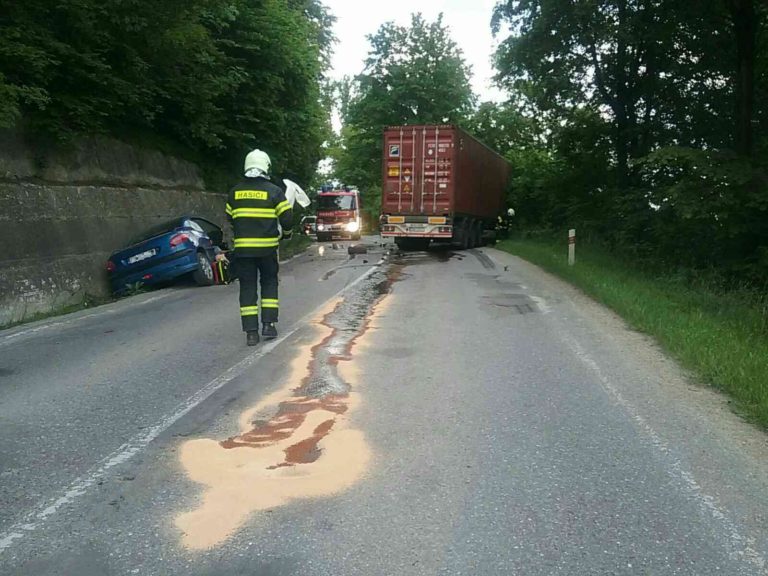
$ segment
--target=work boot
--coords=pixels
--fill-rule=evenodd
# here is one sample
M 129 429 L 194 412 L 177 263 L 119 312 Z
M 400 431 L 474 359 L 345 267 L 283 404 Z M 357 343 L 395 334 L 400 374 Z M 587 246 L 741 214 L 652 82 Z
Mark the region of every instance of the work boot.
M 269 323 L 264 323 L 263 326 L 262 334 L 265 338 L 265 339 L 269 340 L 277 338 L 278 333 L 274 323 Z
M 247 346 L 255 346 L 259 343 L 260 339 L 259 334 L 257 329 L 253 331 L 247 331 Z

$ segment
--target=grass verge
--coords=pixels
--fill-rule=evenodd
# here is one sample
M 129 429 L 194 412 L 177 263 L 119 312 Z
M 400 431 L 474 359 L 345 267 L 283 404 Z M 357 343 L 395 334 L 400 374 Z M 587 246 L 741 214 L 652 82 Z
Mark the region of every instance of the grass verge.
M 508 240 L 499 244 L 498 248 L 519 256 L 568 281 L 618 313 L 634 328 L 653 336 L 672 356 L 706 383 L 730 395 L 736 411 L 764 428 L 768 428 L 768 298 L 764 295 L 746 292 L 723 292 L 673 276 L 649 273 L 599 249 L 579 247 L 576 266 L 567 265 L 567 246 L 563 243 L 557 246 L 539 241 Z
M 280 259 L 284 261 L 306 250 L 312 243 L 312 239 L 305 235 L 294 233 L 290 240 L 283 241 L 280 243 L 279 254 Z

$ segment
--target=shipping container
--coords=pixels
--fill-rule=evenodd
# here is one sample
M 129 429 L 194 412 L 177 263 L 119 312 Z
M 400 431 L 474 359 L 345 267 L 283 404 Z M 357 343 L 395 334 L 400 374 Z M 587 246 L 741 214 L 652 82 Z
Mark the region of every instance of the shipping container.
M 448 125 L 396 126 L 385 128 L 382 166 L 383 178 L 381 227 L 382 236 L 395 238 L 396 242 L 403 247 L 424 248 L 433 240 L 453 243 L 466 248 L 480 245 L 492 237 L 498 218 L 504 211 L 505 196 L 511 173 L 510 165 L 504 158 L 459 127 Z

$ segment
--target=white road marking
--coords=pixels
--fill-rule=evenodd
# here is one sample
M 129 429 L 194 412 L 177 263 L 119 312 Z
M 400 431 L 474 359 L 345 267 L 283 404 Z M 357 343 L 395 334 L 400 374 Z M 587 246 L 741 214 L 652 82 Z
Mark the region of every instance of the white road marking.
M 325 272 L 319 279 L 318 277 L 318 282 L 323 282 L 340 270 L 347 269 L 367 267 L 371 267 L 375 268 L 381 265 L 385 261 L 384 257 L 375 263 L 359 264 L 344 264 Z
M 57 320 L 41 325 L 13 332 L 0 338 L 0 346 L 11 343 L 24 336 L 28 336 L 54 328 L 72 325 L 84 320 L 110 315 L 136 307 L 141 306 L 164 299 L 172 295 L 182 293 L 178 291 L 168 291 L 140 301 L 130 302 L 124 304 L 118 303 L 113 307 L 107 309 L 103 309 L 86 314 L 62 320 Z
M 218 390 L 243 373 L 261 358 L 269 353 L 304 326 L 306 322 L 318 314 L 329 300 L 333 300 L 371 275 L 378 268 L 375 266 L 347 285 L 295 324 L 293 328 L 282 336 L 261 346 L 253 353 L 230 368 L 223 374 L 210 382 L 164 417 L 155 425 L 132 438 L 97 464 L 84 476 L 77 479 L 62 491 L 61 495 L 52 500 L 40 504 L 32 511 L 27 513 L 23 520 L 0 533 L 0 555 L 19 540 L 41 528 L 46 521 L 58 513 L 62 507 L 70 505 L 88 492 L 89 489 L 107 476 L 111 469 L 126 462 L 142 451 L 161 434 Z
M 741 534 L 738 528 L 720 507 L 715 497 L 705 493 L 691 472 L 685 469 L 680 461 L 672 453 L 668 445 L 641 414 L 633 404 L 628 401 L 603 373 L 599 365 L 586 351 L 576 339 L 561 330 L 561 338 L 579 360 L 594 372 L 606 393 L 619 405 L 636 424 L 641 432 L 647 437 L 655 448 L 666 456 L 670 474 L 679 479 L 701 508 L 722 525 L 729 540 L 732 558 L 746 560 L 764 574 L 768 574 L 768 561 L 753 547 L 755 543 L 754 539 L 745 537 Z
M 535 302 L 539 309 L 543 314 L 549 314 L 551 311 L 551 307 L 547 303 L 545 299 L 538 296 L 530 295 L 528 296 Z
M 768 575 L 768 561 L 756 548 L 757 544 L 754 538 L 744 536 L 736 525 L 725 513 L 714 496 L 704 492 L 692 472 L 688 471 L 674 455 L 668 445 L 632 403 L 627 400 L 603 372 L 599 365 L 588 353 L 576 338 L 563 329 L 563 326 L 558 326 L 557 334 L 576 357 L 596 375 L 601 386 L 605 392 L 617 405 L 621 407 L 637 427 L 641 434 L 647 437 L 653 447 L 665 456 L 670 476 L 677 478 L 701 508 L 723 527 L 729 540 L 731 556 L 746 561 L 756 568 L 761 574 Z M 528 290 L 527 286 L 520 284 L 522 290 Z M 562 316 L 563 321 L 568 319 Z

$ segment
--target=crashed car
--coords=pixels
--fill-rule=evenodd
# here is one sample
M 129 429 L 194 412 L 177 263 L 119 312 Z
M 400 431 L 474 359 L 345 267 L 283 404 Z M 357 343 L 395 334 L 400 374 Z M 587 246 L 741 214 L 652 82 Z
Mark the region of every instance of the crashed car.
M 221 228 L 208 220 L 194 216 L 183 216 L 160 224 L 138 235 L 127 247 L 115 252 L 109 257 L 106 266 L 112 291 L 119 295 L 137 287 L 149 286 L 168 282 L 186 275 L 191 275 L 198 285 L 207 286 L 214 284 L 216 280 L 212 264 L 215 260 L 216 254 L 226 249 Z
M 300 222 L 301 232 L 306 235 L 315 235 L 317 230 L 316 229 L 316 216 L 304 216 Z

